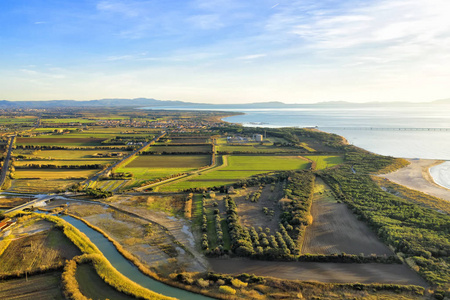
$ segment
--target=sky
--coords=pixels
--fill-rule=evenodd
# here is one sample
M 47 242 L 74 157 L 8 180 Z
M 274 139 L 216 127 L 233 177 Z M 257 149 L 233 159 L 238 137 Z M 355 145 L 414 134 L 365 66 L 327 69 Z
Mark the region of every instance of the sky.
M 0 5 L 0 100 L 47 100 L 62 99 L 85 100 L 108 98 L 149 98 L 207 103 L 235 103 L 277 101 L 288 103 L 311 103 L 325 101 L 349 101 L 358 102 L 381 101 L 428 101 L 450 97 L 450 1 L 445 0 L 222 0 L 78 0 L 1 0 Z

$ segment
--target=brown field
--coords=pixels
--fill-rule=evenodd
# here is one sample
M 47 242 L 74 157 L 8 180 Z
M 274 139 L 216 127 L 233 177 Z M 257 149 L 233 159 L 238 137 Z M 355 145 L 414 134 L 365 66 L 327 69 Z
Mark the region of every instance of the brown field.
M 315 281 L 331 283 L 349 283 L 353 282 L 364 283 L 408 284 L 424 286 L 429 286 L 421 277 L 404 264 L 361 264 L 339 263 L 313 263 L 307 262 L 257 261 L 246 259 L 208 259 L 213 270 L 218 273 L 239 274 L 245 273 L 291 280 L 296 280 Z
M 377 238 L 375 234 L 362 222 L 355 217 L 345 204 L 336 202 L 329 189 L 320 179 L 317 179 L 311 211 L 313 218 L 313 223 L 306 228 L 302 251 L 303 254 L 331 254 L 335 253 L 360 254 L 369 255 L 373 253 L 379 255 L 393 255 L 393 252 Z
M 270 228 L 271 232 L 274 233 L 279 230 L 279 216 L 281 212 L 281 209 L 277 202 L 283 197 L 283 184 L 277 184 L 275 190 L 271 193 L 271 184 L 264 187 L 258 202 L 252 202 L 249 200 L 245 200 L 245 196 L 249 193 L 252 194 L 260 188 L 257 187 L 249 188 L 243 192 L 245 190 L 240 190 L 241 194 L 237 197 L 234 198 L 237 206 L 239 218 L 241 225 L 248 227 L 254 226 L 256 230 L 259 227 L 266 228 Z M 274 210 L 274 214 L 273 217 L 267 215 L 263 213 L 263 207 Z
M 60 230 L 56 229 L 51 230 L 38 233 L 14 240 L 8 247 L 0 257 L 0 273 L 10 273 L 28 271 L 32 271 L 38 269 L 42 266 L 54 266 L 63 264 L 65 260 L 81 254 L 81 253 L 64 235 Z
M 209 165 L 211 163 L 211 159 L 210 155 L 169 155 L 165 156 L 139 156 L 130 163 L 123 168 L 199 168 L 203 166 Z
M 13 279 L 0 282 L 0 299 L 31 300 L 46 300 L 50 299 L 57 300 L 61 300 L 65 299 L 61 291 L 60 285 L 61 277 L 61 272 L 52 272 L 44 274 L 31 276 L 27 278 Z
M 8 197 L 0 196 L 0 208 L 9 208 L 17 206 L 22 204 L 30 200 L 30 198 L 24 198 L 12 197 Z
M 191 138 L 189 137 L 169 137 L 169 138 L 171 141 L 171 143 L 188 144 L 194 144 L 207 143 L 209 139 L 210 138 L 196 137 Z
M 212 149 L 211 145 L 193 146 L 186 145 L 180 146 L 176 146 L 169 144 L 167 145 L 161 145 L 153 146 L 147 150 L 149 151 L 153 151 L 158 153 L 167 152 L 177 153 L 178 152 L 186 153 L 193 152 L 193 153 L 198 152 L 207 152 L 212 150 Z

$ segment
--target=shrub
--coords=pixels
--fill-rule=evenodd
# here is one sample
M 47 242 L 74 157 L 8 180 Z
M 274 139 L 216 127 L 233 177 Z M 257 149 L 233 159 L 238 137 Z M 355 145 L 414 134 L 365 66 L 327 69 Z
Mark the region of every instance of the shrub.
M 224 294 L 232 295 L 236 294 L 236 290 L 228 286 L 223 285 L 219 287 L 219 292 L 223 293 Z
M 231 282 L 232 285 L 237 288 L 247 287 L 248 283 L 242 282 L 241 280 L 237 279 L 232 279 Z

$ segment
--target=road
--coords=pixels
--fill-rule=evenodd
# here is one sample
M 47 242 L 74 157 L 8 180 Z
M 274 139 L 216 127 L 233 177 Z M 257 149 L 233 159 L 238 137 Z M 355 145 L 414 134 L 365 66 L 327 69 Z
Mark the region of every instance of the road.
M 6 158 L 5 158 L 1 172 L 0 179 L 0 188 L 2 187 L 5 181 L 7 173 L 8 173 L 9 165 L 11 158 L 12 147 L 13 147 L 16 136 L 11 136 L 10 144 L 8 150 Z
M 38 206 L 39 203 L 49 201 L 58 196 L 57 196 L 51 195 L 53 196 L 48 196 L 41 198 L 39 198 L 35 199 L 23 204 L 10 209 L 3 212 L 5 214 L 26 209 L 26 208 L 30 208 L 34 206 Z

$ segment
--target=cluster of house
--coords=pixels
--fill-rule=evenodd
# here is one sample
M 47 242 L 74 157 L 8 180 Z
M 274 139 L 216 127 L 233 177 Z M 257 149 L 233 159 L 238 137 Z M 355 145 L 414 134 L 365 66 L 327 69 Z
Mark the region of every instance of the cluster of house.
M 0 232 L 4 231 L 5 230 L 10 227 L 16 223 L 16 221 L 14 221 L 8 218 L 3 219 L 5 220 L 0 221 Z

